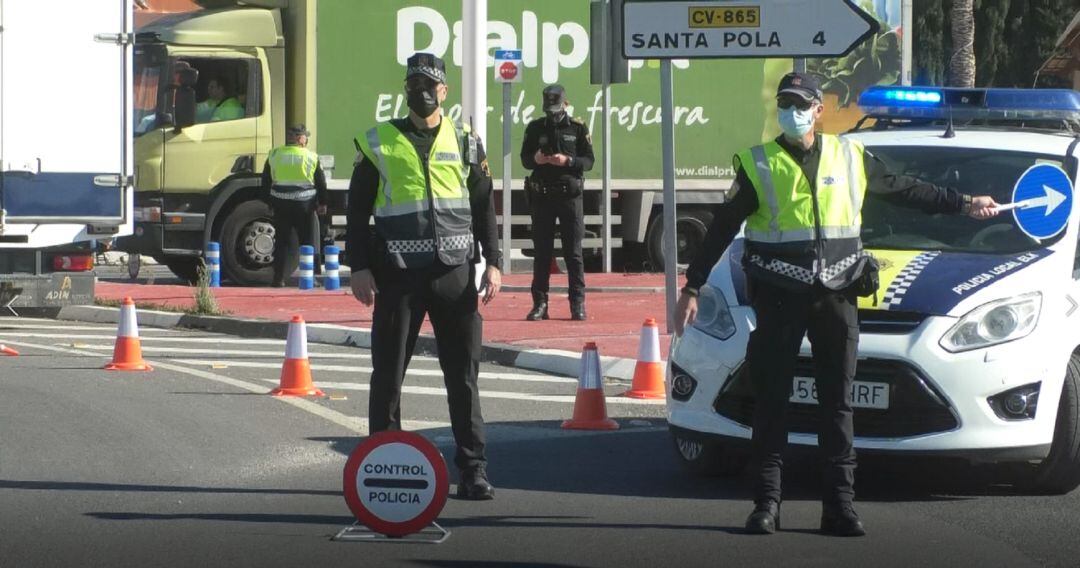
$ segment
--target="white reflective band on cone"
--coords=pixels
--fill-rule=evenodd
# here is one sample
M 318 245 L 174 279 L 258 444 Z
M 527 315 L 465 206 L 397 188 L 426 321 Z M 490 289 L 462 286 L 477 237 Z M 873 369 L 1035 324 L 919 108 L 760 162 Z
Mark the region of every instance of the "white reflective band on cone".
M 206 251 L 205 256 L 207 258 L 219 258 L 220 256 L 220 252 L 218 251 Z
M 658 328 L 654 326 L 643 326 L 639 346 L 638 362 L 654 363 L 661 362 L 659 341 Z
M 308 269 L 304 270 L 300 270 L 298 275 L 302 278 L 313 278 L 314 274 L 314 273 L 313 269 Z
M 314 255 L 300 255 L 299 258 L 299 263 L 313 264 L 314 260 Z
M 329 269 L 331 270 L 326 270 L 326 277 L 332 279 L 338 279 L 339 277 L 339 270 L 335 269 Z
M 121 315 L 118 328 L 118 337 L 131 337 L 135 338 L 139 337 L 137 322 L 137 316 L 134 304 L 129 305 L 125 304 L 121 306 Z
M 602 385 L 598 352 L 594 349 L 585 349 L 582 353 L 582 366 L 580 376 L 580 388 L 585 389 L 601 389 Z
M 287 336 L 286 355 L 286 359 L 308 359 L 308 353 L 306 331 L 306 324 L 303 322 L 290 322 Z
M 325 264 L 337 264 L 339 261 L 339 255 L 337 254 L 334 254 L 330 255 L 326 255 L 325 258 Z

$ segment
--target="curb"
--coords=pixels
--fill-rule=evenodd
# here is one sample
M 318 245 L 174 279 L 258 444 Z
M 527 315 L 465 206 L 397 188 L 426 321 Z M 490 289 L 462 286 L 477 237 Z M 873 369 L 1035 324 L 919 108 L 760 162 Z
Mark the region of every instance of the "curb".
M 138 314 L 138 325 L 159 328 L 180 328 L 258 338 L 285 339 L 289 322 L 283 322 L 215 316 L 203 316 L 139 309 Z M 484 343 L 481 348 L 480 358 L 482 362 L 573 377 L 579 377 L 581 361 L 580 353 L 549 349 L 528 349 L 500 343 Z M 371 348 L 371 331 L 367 329 L 317 323 L 307 325 L 308 342 L 366 348 Z M 67 306 L 59 309 L 54 318 L 60 320 L 99 323 L 118 323 L 120 309 L 97 306 Z M 616 357 L 601 357 L 601 370 L 604 377 L 630 383 L 633 378 L 636 360 Z M 421 334 L 416 341 L 417 352 L 426 355 L 436 355 L 436 342 L 433 336 Z
M 637 293 L 650 294 L 661 293 L 667 290 L 663 287 L 644 287 L 622 286 L 610 286 L 588 287 L 583 291 L 587 294 L 594 293 Z M 531 286 L 509 285 L 502 285 L 500 291 L 518 293 L 531 292 Z M 569 288 L 565 286 L 551 286 L 549 290 L 549 294 L 558 293 L 569 293 Z

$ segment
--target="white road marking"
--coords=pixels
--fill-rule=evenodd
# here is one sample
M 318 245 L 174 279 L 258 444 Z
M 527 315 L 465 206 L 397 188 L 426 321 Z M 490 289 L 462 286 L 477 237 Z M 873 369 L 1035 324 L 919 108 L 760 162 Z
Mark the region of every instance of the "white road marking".
M 482 379 L 546 383 L 575 384 L 579 381 L 574 378 L 525 374 L 481 371 L 478 376 Z M 196 359 L 173 359 L 173 362 L 182 364 L 211 366 L 218 365 L 241 368 L 280 369 L 281 364 L 240 361 L 206 360 Z M 373 368 L 357 366 L 331 365 L 312 364 L 310 368 L 314 371 L 351 373 L 371 373 Z M 443 377 L 443 372 L 438 369 L 410 369 L 406 375 Z
M 190 343 L 235 344 L 266 345 L 275 345 L 284 347 L 286 341 L 271 339 L 245 339 L 218 337 L 144 337 L 142 333 L 144 329 L 140 328 L 140 339 L 147 341 Z M 39 333 L 17 333 L 19 338 L 51 338 L 97 340 L 115 340 L 115 335 L 50 334 Z M 6 335 L 5 331 L 0 325 L 0 335 Z
M 0 318 L 0 331 L 25 330 L 55 330 L 60 332 L 85 331 L 109 331 L 115 333 L 117 329 L 117 325 L 107 326 L 82 326 L 74 325 L 68 326 L 40 325 L 24 323 L 8 323 L 4 318 Z M 169 334 L 174 333 L 178 333 L 186 330 L 181 330 L 169 328 L 160 328 L 144 326 L 140 328 L 140 332 L 145 331 L 164 333 Z M 26 320 L 16 320 L 22 322 Z
M 207 355 L 247 357 L 269 357 L 284 358 L 284 349 L 277 351 L 235 351 L 216 349 L 207 349 L 152 346 L 143 345 L 141 350 L 145 353 L 157 353 L 161 354 L 176 353 L 195 355 Z M 351 354 L 329 353 L 309 352 L 309 358 L 313 359 L 318 358 L 361 360 L 371 359 L 369 354 Z M 106 351 L 114 349 L 114 345 L 80 345 L 80 348 L 95 350 Z M 434 361 L 436 359 L 414 356 L 413 360 L 429 360 Z
M 322 406 L 312 401 L 297 397 L 272 397 L 268 397 L 318 416 L 361 435 L 367 435 L 368 429 L 366 419 L 345 414 Z M 236 379 L 222 375 L 157 361 L 148 361 L 152 366 L 216 382 L 258 394 L 268 394 L 268 389 L 262 385 Z M 19 341 L 7 341 L 7 343 L 18 346 L 87 357 L 99 357 L 98 353 L 66 348 L 42 345 Z M 410 430 L 419 430 L 435 428 L 448 428 L 450 424 L 442 422 L 414 421 L 402 420 L 402 428 Z
M 576 395 L 548 395 L 512 392 L 481 390 L 480 397 L 485 398 L 528 401 L 533 402 L 546 402 L 570 404 L 574 404 Z M 665 399 L 636 399 L 613 396 L 605 396 L 608 404 L 640 406 L 652 406 L 665 404 Z M 365 383 L 330 382 L 316 381 L 317 386 L 324 389 L 330 389 L 360 391 L 370 391 L 370 385 Z M 426 387 L 403 385 L 402 393 L 422 395 L 446 396 L 445 388 L 438 387 Z M 261 379 L 265 382 L 272 384 L 277 384 L 277 379 Z

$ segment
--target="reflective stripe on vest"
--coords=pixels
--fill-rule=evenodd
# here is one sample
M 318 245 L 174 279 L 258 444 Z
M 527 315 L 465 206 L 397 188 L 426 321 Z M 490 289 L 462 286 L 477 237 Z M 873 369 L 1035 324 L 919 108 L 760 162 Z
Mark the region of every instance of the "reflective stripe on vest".
M 754 166 L 743 168 L 753 185 L 762 206 L 748 218 L 745 233 L 748 240 L 766 243 L 787 243 L 813 240 L 815 236 L 813 193 L 800 165 L 775 141 L 762 146 L 757 146 L 737 155 L 737 162 Z M 821 155 L 816 186 L 823 239 L 859 238 L 861 227 L 861 209 L 867 185 L 863 160 L 863 149 L 860 143 L 828 135 L 821 135 Z
M 272 150 L 268 158 L 273 183 L 270 194 L 275 198 L 291 200 L 304 201 L 313 198 L 316 194 L 314 183 L 315 172 L 319 165 L 318 155 L 312 151 L 297 145 L 286 145 Z
M 379 187 L 375 198 L 374 211 L 376 231 L 387 244 L 387 250 L 401 268 L 416 268 L 425 266 L 437 258 L 446 265 L 459 265 L 470 258 L 473 246 L 470 206 L 467 187 L 468 167 L 463 163 L 461 131 L 447 118 L 437 133 L 425 165 L 411 141 L 392 123 L 383 123 L 371 129 L 356 141 L 362 153 L 379 170 Z

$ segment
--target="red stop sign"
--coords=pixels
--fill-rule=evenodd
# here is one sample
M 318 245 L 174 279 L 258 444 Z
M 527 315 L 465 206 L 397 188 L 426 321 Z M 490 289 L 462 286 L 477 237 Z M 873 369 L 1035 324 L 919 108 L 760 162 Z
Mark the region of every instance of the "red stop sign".
M 508 81 L 513 80 L 516 76 L 518 72 L 517 65 L 511 62 L 507 61 L 500 66 L 499 71 L 500 75 L 503 79 Z

